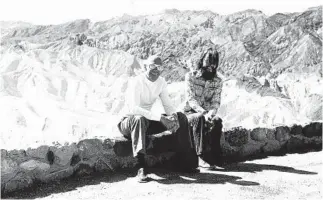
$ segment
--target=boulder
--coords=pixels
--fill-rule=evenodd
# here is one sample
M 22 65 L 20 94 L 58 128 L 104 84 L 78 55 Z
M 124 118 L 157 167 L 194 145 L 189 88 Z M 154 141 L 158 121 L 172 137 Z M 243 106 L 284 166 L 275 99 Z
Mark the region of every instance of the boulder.
M 322 123 L 320 122 L 313 122 L 315 123 L 311 123 L 307 125 L 303 128 L 303 135 L 307 137 L 311 137 L 318 136 L 322 137 Z
M 269 140 L 262 148 L 262 152 L 263 152 L 268 155 L 273 154 L 279 153 L 282 147 L 279 141 L 275 140 Z
M 223 157 L 227 159 L 231 157 L 235 157 L 238 156 L 240 148 L 239 147 L 231 146 L 230 146 L 228 142 L 224 142 L 226 143 L 222 143 L 221 146 L 222 153 Z
M 113 149 L 113 153 L 117 156 L 126 157 L 132 155 L 132 149 L 131 140 L 129 140 L 123 137 L 117 137 L 119 138 L 111 139 L 106 139 L 103 143 L 104 150 L 106 151 L 110 149 Z
M 73 167 L 69 167 L 67 168 L 61 169 L 57 171 L 53 171 L 50 173 L 44 176 L 40 177 L 40 180 L 43 182 L 49 182 L 55 180 L 60 180 L 64 178 L 68 177 L 72 175 L 74 171 Z
M 302 135 L 302 129 L 303 129 L 301 125 L 293 125 L 291 128 L 290 134 L 293 135 Z
M 8 152 L 8 156 L 14 160 L 19 164 L 29 159 L 30 158 L 26 155 L 26 151 L 24 150 L 12 150 Z
M 39 158 L 45 160 L 47 160 L 47 154 L 49 150 L 49 147 L 45 145 L 43 145 L 41 146 L 36 149 L 34 149 L 28 148 L 26 152 L 27 156 L 34 158 Z
M 8 157 L 1 157 L 1 185 L 2 185 L 17 175 L 18 171 L 18 163 L 12 159 Z
M 1 158 L 7 157 L 8 155 L 8 153 L 5 149 L 1 149 Z
M 78 149 L 75 143 L 72 143 L 72 144 L 60 147 L 61 148 L 54 147 L 50 147 L 50 151 L 52 151 L 54 155 L 54 163 L 63 166 L 70 165 L 72 160 L 73 155 L 77 155 L 78 153 Z
M 252 141 L 253 140 L 249 141 L 250 142 L 244 145 L 243 146 L 240 150 L 239 153 L 241 156 L 241 157 L 245 157 L 258 156 L 261 154 L 262 150 L 262 148 L 265 144 L 264 142 L 260 142 Z
M 253 129 L 250 133 L 250 136 L 252 140 L 259 141 L 266 141 L 267 139 L 267 133 L 269 129 L 265 128 L 257 128 Z
M 275 129 L 266 129 L 267 133 L 267 139 L 271 140 L 275 140 L 276 138 Z
M 113 158 L 107 158 L 107 157 L 104 159 L 100 158 L 95 162 L 94 167 L 95 171 L 115 171 L 116 167 L 117 169 L 118 164 L 116 159 L 112 157 Z
M 50 166 L 49 164 L 39 161 L 35 160 L 31 160 L 24 162 L 19 165 L 20 167 L 21 168 L 27 171 L 38 170 L 41 172 L 45 172 L 49 170 Z
M 74 171 L 74 175 L 75 175 L 79 176 L 88 175 L 94 172 L 94 164 L 87 161 L 86 161 L 79 163 L 76 167 L 75 165 Z
M 306 145 L 304 145 L 307 150 L 322 150 L 322 137 L 318 136 L 314 136 L 310 138 L 304 137 L 304 144 Z
M 289 140 L 290 136 L 290 131 L 289 127 L 285 126 L 280 126 L 275 128 L 276 132 L 275 130 L 276 140 L 280 142 L 285 142 Z
M 97 139 L 86 139 L 81 141 L 77 144 L 77 148 L 80 150 L 80 156 L 82 160 L 88 160 L 98 155 L 98 154 L 102 154 L 103 150 L 103 148 L 101 140 Z
M 291 138 L 288 140 L 287 145 L 287 151 L 290 152 L 300 152 L 304 149 L 305 145 L 305 141 L 302 135 L 291 135 Z
M 6 183 L 5 182 L 4 191 L 5 193 L 10 192 L 21 189 L 28 187 L 32 185 L 33 181 L 32 177 L 27 174 L 28 173 L 22 172 L 18 172 L 17 175 Z
M 238 147 L 248 143 L 249 139 L 249 133 L 250 131 L 241 127 L 238 127 L 224 132 L 224 136 L 226 141 L 228 142 L 230 146 L 234 146 Z

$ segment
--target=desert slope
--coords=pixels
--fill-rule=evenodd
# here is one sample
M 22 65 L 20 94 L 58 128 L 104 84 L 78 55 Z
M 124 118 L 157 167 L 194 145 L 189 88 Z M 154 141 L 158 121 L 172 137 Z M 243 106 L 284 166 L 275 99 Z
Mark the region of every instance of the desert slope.
M 169 89 L 172 100 L 177 107 L 184 101 L 184 76 L 208 43 L 213 42 L 218 46 L 220 53 L 219 75 L 224 81 L 221 106 L 218 115 L 223 118 L 225 129 L 237 126 L 249 128 L 260 127 L 271 127 L 279 125 L 303 124 L 313 121 L 322 121 L 322 100 L 323 96 L 322 71 L 322 7 L 315 7 L 300 13 L 284 14 L 278 13 L 272 16 L 266 16 L 260 11 L 248 10 L 224 16 L 208 11 L 189 11 L 167 10 L 162 13 L 146 16 L 125 16 L 95 23 L 88 20 L 79 20 L 57 25 L 40 26 L 21 22 L 1 22 L 0 95 L 0 120 L 5 122 L 0 128 L 2 147 L 6 149 L 22 148 L 55 142 L 64 143 L 91 137 L 112 137 L 120 135 L 115 125 L 123 110 L 125 103 L 125 96 L 133 77 L 142 72 L 142 61 L 150 55 L 158 53 L 163 57 L 166 68 L 162 73 L 169 83 Z M 160 102 L 153 108 L 155 112 L 163 112 Z

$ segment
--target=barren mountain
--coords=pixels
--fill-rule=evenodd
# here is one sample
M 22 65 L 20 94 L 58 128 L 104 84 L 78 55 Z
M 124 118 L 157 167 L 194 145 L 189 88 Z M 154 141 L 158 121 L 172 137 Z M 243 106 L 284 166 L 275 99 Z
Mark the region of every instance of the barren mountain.
M 7 149 L 38 144 L 50 143 L 54 141 L 69 142 L 90 137 L 110 137 L 119 135 L 115 125 L 124 108 L 125 97 L 131 78 L 142 71 L 142 60 L 153 54 L 160 54 L 164 60 L 166 67 L 163 73 L 169 83 L 169 88 L 173 102 L 178 105 L 184 101 L 184 76 L 210 41 L 217 45 L 220 53 L 219 75 L 225 80 L 222 97 L 222 102 L 218 115 L 223 118 L 225 128 L 243 126 L 248 128 L 257 127 L 270 127 L 278 125 L 303 124 L 312 121 L 322 121 L 322 100 L 323 96 L 322 75 L 322 7 L 308 9 L 302 13 L 278 13 L 270 17 L 257 10 L 248 10 L 224 16 L 208 11 L 188 11 L 168 10 L 159 14 L 144 16 L 133 16 L 125 15 L 121 17 L 94 23 L 89 20 L 79 20 L 57 25 L 42 26 L 19 22 L 1 22 L 0 97 L 1 120 L 6 122 L 0 128 L 2 145 Z M 159 104 L 153 108 L 157 113 L 163 110 Z

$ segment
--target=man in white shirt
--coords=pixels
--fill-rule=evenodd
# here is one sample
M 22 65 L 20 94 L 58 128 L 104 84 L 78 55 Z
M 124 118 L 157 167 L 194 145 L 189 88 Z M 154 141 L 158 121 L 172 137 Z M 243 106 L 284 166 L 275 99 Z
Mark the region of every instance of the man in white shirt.
M 138 182 L 145 182 L 148 180 L 147 176 L 145 160 L 146 148 L 146 135 L 160 133 L 169 129 L 174 135 L 174 139 L 176 140 L 177 154 L 177 160 L 182 171 L 196 172 L 197 162 L 196 154 L 194 154 L 194 148 L 192 138 L 189 132 L 189 127 L 187 118 L 183 113 L 177 112 L 170 99 L 167 89 L 167 84 L 164 78 L 160 77 L 163 67 L 161 58 L 157 56 L 150 56 L 146 62 L 146 72 L 135 77 L 127 100 L 128 112 L 118 125 L 120 132 L 127 138 L 132 140 L 133 155 L 137 158 L 140 169 L 138 171 Z M 166 115 L 161 115 L 151 112 L 151 108 L 159 96 L 166 113 Z

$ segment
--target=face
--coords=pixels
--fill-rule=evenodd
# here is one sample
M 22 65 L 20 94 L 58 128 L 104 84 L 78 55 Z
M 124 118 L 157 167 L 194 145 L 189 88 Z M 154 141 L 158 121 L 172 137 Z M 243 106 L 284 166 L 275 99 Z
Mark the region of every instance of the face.
M 208 53 L 207 53 L 203 60 L 203 65 L 201 69 L 202 75 L 203 78 L 207 80 L 212 80 L 216 74 L 215 75 L 216 71 L 215 66 L 212 62 L 212 54 Z
M 147 78 L 151 81 L 153 82 L 157 80 L 159 77 L 163 69 L 163 66 L 161 65 L 150 64 L 148 67 L 147 72 Z

